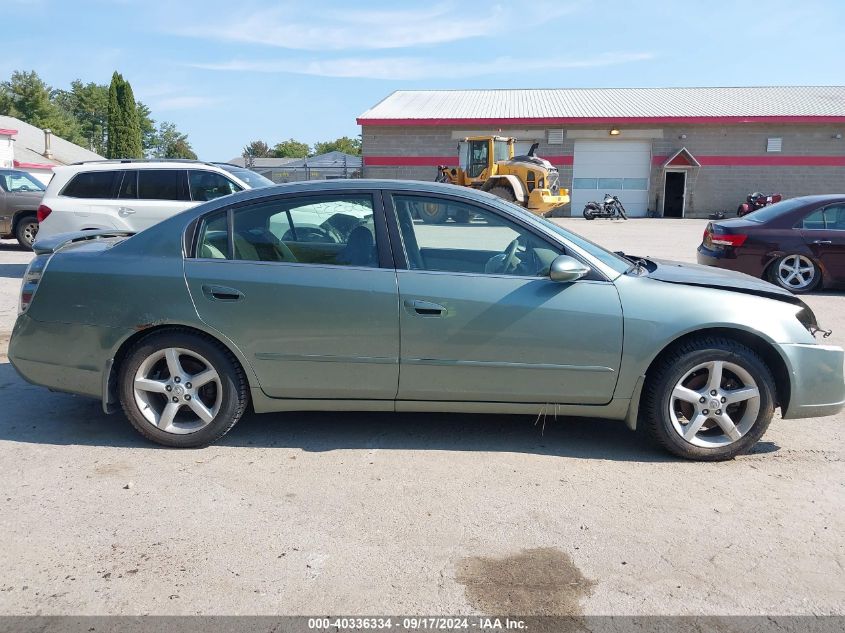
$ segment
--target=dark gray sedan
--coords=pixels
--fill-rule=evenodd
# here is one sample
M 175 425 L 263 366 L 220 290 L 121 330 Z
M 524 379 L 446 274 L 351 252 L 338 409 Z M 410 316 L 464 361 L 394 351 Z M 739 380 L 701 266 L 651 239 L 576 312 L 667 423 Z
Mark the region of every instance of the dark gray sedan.
M 640 425 L 670 452 L 689 458 L 720 461 L 748 450 L 762 437 L 777 406 L 785 419 L 833 415 L 845 405 L 842 349 L 821 344 L 814 336 L 819 327 L 811 310 L 789 291 L 736 272 L 616 255 L 519 207 L 482 192 L 436 183 L 355 180 L 303 183 L 242 192 L 188 210 L 138 234 L 79 233 L 54 236 L 35 243 L 36 257 L 25 274 L 19 316 L 10 342 L 9 359 L 26 379 L 49 388 L 100 398 L 107 412 L 121 407 L 132 424 L 149 439 L 173 447 L 196 447 L 215 441 L 232 428 L 250 404 L 257 412 L 303 410 L 425 411 L 530 414 L 542 412 L 619 419 L 633 429 Z M 420 206 L 445 208 L 447 217 L 470 220 L 428 225 L 416 219 Z

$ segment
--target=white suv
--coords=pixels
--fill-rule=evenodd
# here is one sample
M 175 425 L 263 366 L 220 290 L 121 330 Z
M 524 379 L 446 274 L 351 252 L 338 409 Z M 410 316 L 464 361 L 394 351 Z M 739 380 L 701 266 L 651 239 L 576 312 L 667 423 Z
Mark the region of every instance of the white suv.
M 128 160 L 97 161 L 56 167 L 38 210 L 38 238 L 71 231 L 105 229 L 114 229 L 138 232 L 197 204 L 246 189 L 253 188 L 259 183 L 266 186 L 274 183 L 250 171 L 250 183 L 237 175 L 239 168 L 195 161 L 152 161 Z

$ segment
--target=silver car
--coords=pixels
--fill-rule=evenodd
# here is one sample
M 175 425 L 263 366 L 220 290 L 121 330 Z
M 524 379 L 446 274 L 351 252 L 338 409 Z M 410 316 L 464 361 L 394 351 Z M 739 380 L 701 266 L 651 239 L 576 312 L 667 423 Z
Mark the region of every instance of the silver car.
M 130 422 L 148 439 L 173 447 L 195 447 L 215 441 L 232 428 L 250 403 L 256 412 L 310 410 L 420 411 L 529 414 L 552 411 L 565 415 L 610 418 L 644 429 L 668 451 L 687 458 L 722 461 L 750 449 L 764 434 L 778 406 L 784 419 L 832 415 L 845 405 L 842 349 L 819 343 L 815 315 L 798 297 L 766 282 L 734 272 L 614 254 L 519 207 L 482 192 L 436 183 L 355 180 L 300 183 L 247 191 L 202 204 L 135 235 L 120 233 L 75 233 L 39 240 L 22 288 L 20 313 L 10 342 L 9 359 L 26 379 L 50 388 L 99 398 L 108 412 L 121 407 Z M 443 207 L 448 218 L 469 218 L 469 222 L 422 223 L 413 212 L 420 204 Z

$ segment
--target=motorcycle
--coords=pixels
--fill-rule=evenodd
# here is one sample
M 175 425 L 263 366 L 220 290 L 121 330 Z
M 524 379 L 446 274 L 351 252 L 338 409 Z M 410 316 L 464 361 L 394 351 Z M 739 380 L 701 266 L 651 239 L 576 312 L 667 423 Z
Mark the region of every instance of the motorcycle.
M 597 202 L 588 202 L 585 206 L 583 213 L 584 218 L 588 220 L 592 220 L 596 218 L 608 218 L 613 219 L 617 217 L 627 220 L 628 216 L 621 202 L 617 196 L 612 196 L 609 194 L 605 194 L 604 200 L 601 204 Z
M 765 195 L 759 192 L 755 192 L 748 195 L 745 202 L 740 205 L 737 210 L 737 216 L 741 217 L 771 204 L 782 201 L 782 194 L 775 194 Z

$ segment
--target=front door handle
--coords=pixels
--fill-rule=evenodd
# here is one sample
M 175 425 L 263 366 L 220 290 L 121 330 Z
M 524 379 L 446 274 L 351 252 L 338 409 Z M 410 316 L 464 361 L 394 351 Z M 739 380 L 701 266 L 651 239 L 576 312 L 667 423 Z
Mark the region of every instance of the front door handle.
M 431 302 L 420 300 L 405 300 L 404 303 L 406 309 L 415 314 L 428 317 L 437 317 L 444 316 L 447 311 L 444 306 Z
M 215 285 L 203 285 L 202 290 L 206 297 L 211 300 L 230 302 L 239 301 L 243 299 L 244 297 L 243 293 L 236 289 L 228 287 Z
M 118 214 L 122 217 L 124 217 L 135 213 L 136 211 L 134 209 L 126 207 L 119 207 L 118 210 Z
M 820 240 L 814 240 L 812 243 L 816 245 L 828 245 L 832 244 L 832 240 L 822 240 L 818 239 Z

